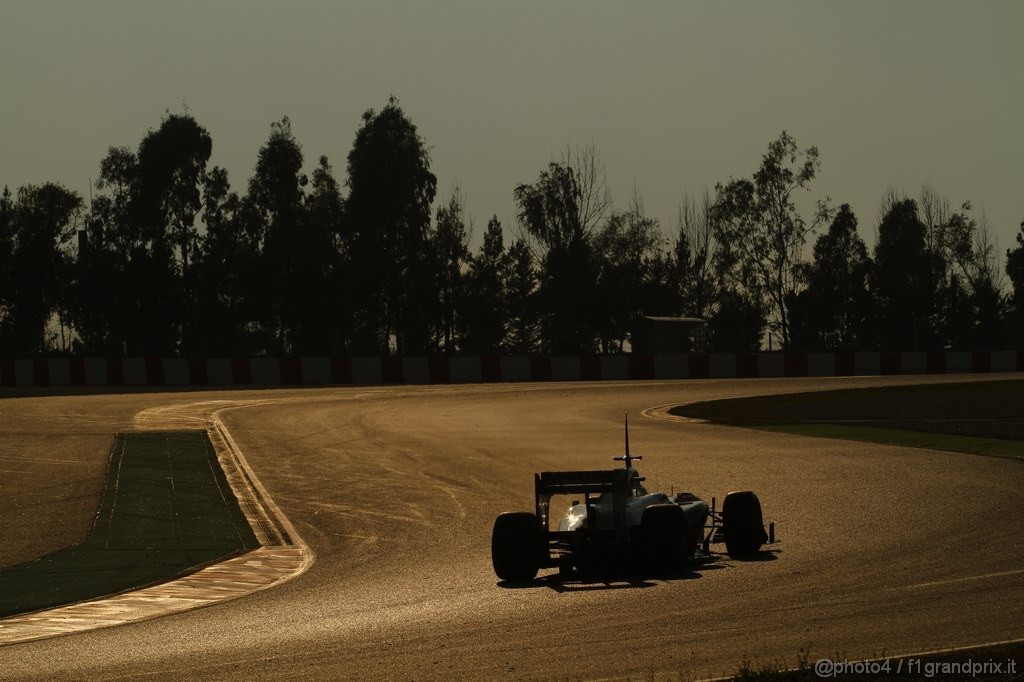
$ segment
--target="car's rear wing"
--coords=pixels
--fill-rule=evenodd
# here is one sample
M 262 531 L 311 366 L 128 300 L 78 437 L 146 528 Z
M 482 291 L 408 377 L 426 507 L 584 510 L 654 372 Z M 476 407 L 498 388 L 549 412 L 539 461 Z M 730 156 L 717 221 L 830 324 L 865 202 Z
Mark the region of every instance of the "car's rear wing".
M 543 472 L 535 475 L 536 488 L 538 495 L 543 494 L 550 496 L 561 494 L 601 494 L 609 492 L 615 492 L 620 489 L 628 493 L 631 487 L 631 471 L 623 468 L 608 470 L 569 471 Z
M 543 472 L 535 475 L 535 491 L 536 513 L 540 526 L 547 531 L 550 498 L 556 495 L 583 494 L 588 513 L 593 502 L 591 496 L 612 493 L 614 526 L 625 528 L 625 503 L 638 479 L 632 469 L 621 468 L 610 470 Z

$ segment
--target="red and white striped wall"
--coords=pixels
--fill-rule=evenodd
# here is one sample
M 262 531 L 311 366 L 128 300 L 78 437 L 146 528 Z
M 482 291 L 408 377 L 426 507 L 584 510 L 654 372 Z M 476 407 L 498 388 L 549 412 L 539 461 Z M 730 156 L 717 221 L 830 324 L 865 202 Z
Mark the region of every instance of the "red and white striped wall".
M 658 355 L 474 357 L 268 358 L 79 358 L 0 359 L 0 387 L 121 386 L 203 386 L 373 384 L 432 384 L 549 381 L 789 377 L 1024 372 L 1024 351 L 902 353 L 898 352 L 780 353 Z

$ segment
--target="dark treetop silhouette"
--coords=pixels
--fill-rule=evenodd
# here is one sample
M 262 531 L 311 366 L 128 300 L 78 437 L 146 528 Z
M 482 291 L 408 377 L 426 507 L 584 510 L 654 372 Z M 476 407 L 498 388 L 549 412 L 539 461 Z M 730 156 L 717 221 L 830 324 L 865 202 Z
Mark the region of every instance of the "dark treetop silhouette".
M 58 184 L 28 185 L 0 195 L 0 356 L 58 353 L 215 356 L 262 355 L 496 354 L 621 352 L 641 315 L 684 315 L 709 320 L 709 351 L 750 351 L 763 347 L 812 350 L 989 350 L 1024 346 L 1024 225 L 1002 268 L 985 218 L 974 219 L 969 202 L 956 211 L 928 185 L 917 201 L 892 190 L 884 196 L 873 256 L 857 232 L 857 217 L 846 203 L 835 212 L 821 199 L 808 219 L 797 206 L 822 167 L 816 147 L 801 150 L 785 131 L 771 143 L 752 177 L 728 180 L 696 200 L 685 194 L 671 239 L 646 212 L 638 190 L 623 211 L 614 205 L 596 148 L 568 148 L 532 181 L 513 188 L 519 237 L 506 247 L 502 223 L 492 217 L 476 254 L 468 248 L 472 230 L 457 186 L 435 209 L 436 186 L 426 142 L 392 96 L 381 110 L 365 112 L 348 155 L 344 185 L 322 155 L 310 175 L 288 117 L 273 123 L 243 195 L 233 192 L 225 169 L 208 165 L 214 149 L 210 134 L 188 113 L 167 115 L 134 150 L 113 146 L 101 162 L 96 194 L 88 202 Z M 818 227 L 831 221 L 806 261 L 802 248 Z

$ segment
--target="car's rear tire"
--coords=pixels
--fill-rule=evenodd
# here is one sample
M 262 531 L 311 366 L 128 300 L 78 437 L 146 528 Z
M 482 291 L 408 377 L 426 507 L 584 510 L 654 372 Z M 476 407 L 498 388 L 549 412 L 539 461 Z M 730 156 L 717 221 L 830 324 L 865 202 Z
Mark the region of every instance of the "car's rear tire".
M 641 535 L 646 562 L 650 568 L 660 571 L 670 571 L 682 569 L 693 552 L 683 510 L 676 504 L 658 504 L 647 507 L 644 511 L 641 522 Z
M 751 491 L 736 491 L 728 494 L 725 498 L 722 509 L 723 531 L 728 554 L 735 558 L 745 558 L 757 554 L 768 538 L 764 529 L 761 505 L 756 494 Z
M 540 531 L 536 515 L 528 512 L 506 512 L 496 518 L 492 533 L 491 552 L 494 571 L 501 580 L 512 582 L 524 582 L 533 579 L 539 571 L 540 545 Z

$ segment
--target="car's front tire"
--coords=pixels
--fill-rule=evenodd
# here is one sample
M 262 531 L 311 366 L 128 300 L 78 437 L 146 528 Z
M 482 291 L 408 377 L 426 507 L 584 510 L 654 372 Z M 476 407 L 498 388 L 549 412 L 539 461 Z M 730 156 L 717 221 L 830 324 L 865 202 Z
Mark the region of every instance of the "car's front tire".
M 528 512 L 506 512 L 496 518 L 492 533 L 491 550 L 492 562 L 495 573 L 499 579 L 511 582 L 524 582 L 534 579 L 539 571 L 540 545 L 541 537 L 536 515 Z

